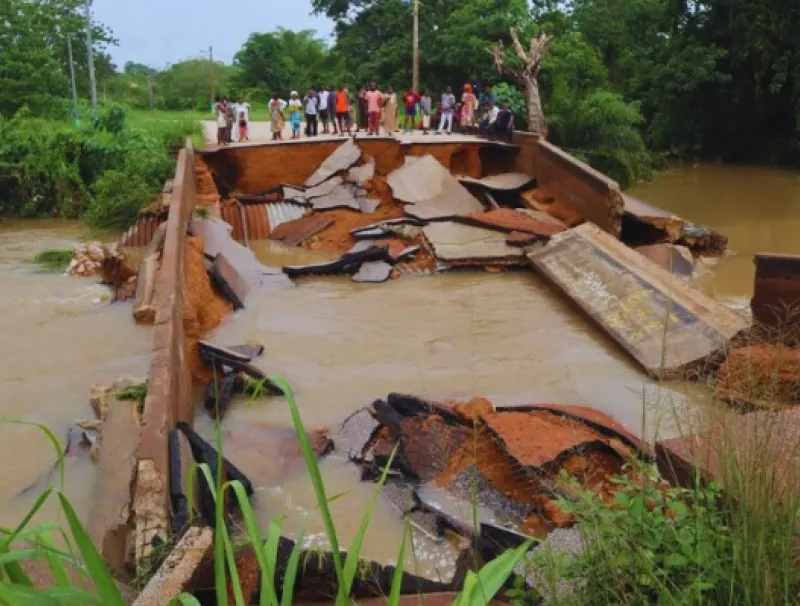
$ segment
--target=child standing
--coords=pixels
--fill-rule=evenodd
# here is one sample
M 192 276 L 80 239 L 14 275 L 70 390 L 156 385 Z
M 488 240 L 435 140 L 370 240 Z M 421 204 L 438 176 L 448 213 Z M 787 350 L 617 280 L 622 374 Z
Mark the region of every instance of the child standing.
M 420 97 L 416 91 L 410 89 L 403 95 L 403 101 L 405 109 L 404 124 L 403 126 L 406 133 L 411 133 L 413 130 L 415 125 L 417 112 L 417 104 L 420 100 Z M 409 126 L 409 121 L 410 123 L 410 129 Z
M 426 90 L 421 99 L 422 122 L 423 134 L 428 136 L 431 125 L 432 105 L 432 98 L 429 90 Z
M 238 120 L 239 134 L 239 141 L 248 141 L 248 125 L 246 117 L 244 111 L 240 111 Z
M 288 106 L 289 108 L 289 115 L 292 132 L 292 139 L 296 139 L 300 138 L 301 122 L 301 113 L 302 103 L 297 92 L 292 90 Z

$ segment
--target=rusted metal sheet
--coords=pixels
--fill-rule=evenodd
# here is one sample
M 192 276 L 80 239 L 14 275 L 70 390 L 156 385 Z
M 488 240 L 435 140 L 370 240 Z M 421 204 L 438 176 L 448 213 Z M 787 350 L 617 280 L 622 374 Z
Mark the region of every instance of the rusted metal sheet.
M 238 206 L 226 206 L 221 209 L 222 220 L 229 224 L 232 227 L 231 236 L 234 240 L 240 241 L 244 241 L 244 229 L 240 212 Z
M 450 265 L 524 264 L 525 260 L 525 252 L 523 248 L 509 246 L 506 242 L 506 235 L 500 231 L 481 228 L 449 221 L 432 223 L 422 229 L 424 237 L 436 258 Z
M 307 212 L 307 208 L 301 205 L 283 202 L 266 205 L 266 210 L 270 231 L 271 232 L 275 230 L 281 224 L 301 218 Z
M 758 253 L 754 260 L 756 267 L 754 290 L 751 306 L 754 320 L 768 331 L 770 340 L 794 343 L 800 341 L 800 283 L 800 255 L 785 255 Z
M 586 224 L 554 237 L 549 245 L 528 255 L 531 264 L 576 303 L 643 366 L 651 376 L 675 376 L 725 346 L 728 341 L 751 324 L 748 320 L 697 290 L 684 280 L 677 278 L 592 224 Z
M 270 235 L 270 239 L 281 241 L 288 246 L 296 246 L 311 236 L 325 229 L 334 223 L 333 219 L 327 215 L 317 214 L 282 223 L 276 229 L 275 227 Z
M 146 216 L 140 216 L 136 223 L 132 226 L 119 238 L 119 247 L 134 247 L 147 246 L 150 242 L 155 232 L 161 224 L 166 221 L 166 216 L 144 215 Z

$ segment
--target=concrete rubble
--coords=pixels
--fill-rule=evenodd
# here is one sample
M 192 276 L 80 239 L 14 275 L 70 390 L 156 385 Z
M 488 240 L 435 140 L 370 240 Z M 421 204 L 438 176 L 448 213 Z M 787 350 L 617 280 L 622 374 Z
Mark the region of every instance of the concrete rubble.
M 506 192 L 520 190 L 528 186 L 535 181 L 535 178 L 526 173 L 505 173 L 497 175 L 493 175 L 478 179 L 470 177 L 459 176 L 458 179 L 460 183 L 479 187 L 491 191 L 495 191 Z
M 687 277 L 692 276 L 694 271 L 694 260 L 690 250 L 684 246 L 669 244 L 652 244 L 654 245 L 639 246 L 634 249 L 660 267 L 674 274 Z
M 311 177 L 305 183 L 306 187 L 313 187 L 321 183 L 340 171 L 347 170 L 352 166 L 361 158 L 362 152 L 353 139 L 347 139 L 344 143 L 337 148 L 335 152 L 328 157 Z
M 410 162 L 408 157 L 404 166 L 392 172 L 387 179 L 395 198 L 406 204 L 405 214 L 423 220 L 444 219 L 459 215 L 466 215 L 484 210 L 479 201 L 475 198 L 433 156 L 427 155 Z
M 487 399 L 479 398 L 463 403 L 439 403 L 399 394 L 390 394 L 386 400 L 377 400 L 372 406 L 358 411 L 346 419 L 335 437 L 337 450 L 362 469 L 362 479 L 376 478 L 394 450 L 390 483 L 381 495 L 396 507 L 400 515 L 415 517 L 420 530 L 440 538 L 445 527 L 477 543 L 484 556 L 490 557 L 520 544 L 529 536 L 542 538 L 554 529 L 572 525 L 573 519 L 558 507 L 558 498 L 575 498 L 573 485 L 563 480 L 562 471 L 576 478 L 581 488 L 591 490 L 604 501 L 614 500 L 615 485 L 611 477 L 624 472 L 625 464 L 636 458 L 651 459 L 649 449 L 623 426 L 596 410 L 573 406 L 528 406 L 496 409 Z M 479 526 L 476 532 L 472 504 L 477 498 Z
M 93 276 L 99 274 L 102 266 L 103 261 L 107 255 L 107 250 L 101 242 L 97 241 L 88 243 L 76 244 L 73 248 L 73 258 L 66 271 L 69 275 L 78 276 Z
M 511 265 L 524 265 L 526 261 L 524 249 L 508 245 L 504 234 L 493 229 L 487 229 L 449 221 L 432 223 L 422 229 L 425 240 L 437 259 L 454 266 L 465 265 L 488 265 L 492 264 Z

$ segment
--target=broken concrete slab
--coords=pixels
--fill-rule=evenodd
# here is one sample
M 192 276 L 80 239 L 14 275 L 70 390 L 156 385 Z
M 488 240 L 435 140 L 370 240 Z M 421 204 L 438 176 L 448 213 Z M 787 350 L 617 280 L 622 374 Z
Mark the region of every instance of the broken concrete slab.
M 499 264 L 506 265 L 522 265 L 525 261 L 525 252 L 522 248 L 509 246 L 506 242 L 506 234 L 497 231 L 449 221 L 430 223 L 422 229 L 425 240 L 437 259 L 454 266 Z
M 244 303 L 250 290 L 249 286 L 244 278 L 228 260 L 221 253 L 216 256 L 209 272 L 212 284 L 222 295 L 232 303 L 234 310 L 244 309 Z
M 269 238 L 273 240 L 281 241 L 285 246 L 296 246 L 312 236 L 326 229 L 332 225 L 334 221 L 331 217 L 323 214 L 314 214 L 291 221 L 283 223 L 271 231 Z
M 726 250 L 728 243 L 727 237 L 707 227 L 687 222 L 685 225 L 682 236 L 677 243 L 684 245 L 697 254 L 718 255 L 722 254 Z
M 198 343 L 201 359 L 208 365 L 216 368 L 216 372 L 220 379 L 231 372 L 244 374 L 256 381 L 263 381 L 266 392 L 275 395 L 280 395 L 284 392 L 273 382 L 269 380 L 263 371 L 250 363 L 250 358 L 244 353 L 213 344 L 207 341 L 199 341 Z
M 127 574 L 131 558 L 129 552 L 134 528 L 131 520 L 132 487 L 135 479 L 136 457 L 140 432 L 140 415 L 137 410 L 137 402 L 128 400 L 115 401 L 107 411 L 103 425 L 101 450 L 88 524 L 89 535 L 105 560 L 114 572 L 121 575 Z
M 659 266 L 671 273 L 683 276 L 692 276 L 694 269 L 694 262 L 693 257 L 689 249 L 683 246 L 668 244 L 652 244 L 654 245 L 639 246 L 634 249 Z
M 283 198 L 285 202 L 293 202 L 302 205 L 304 205 L 308 203 L 304 189 L 288 185 L 282 185 Z
M 325 181 L 340 171 L 348 170 L 351 167 L 361 158 L 362 152 L 353 139 L 348 138 L 326 159 L 309 179 L 305 183 L 306 187 L 313 187 Z
M 247 284 L 251 292 L 256 292 L 274 289 L 289 288 L 294 285 L 280 269 L 266 266 L 257 261 L 252 250 L 236 242 L 231 236 L 232 227 L 227 223 L 219 219 L 212 217 L 200 220 L 192 220 L 190 227 L 192 233 L 202 237 L 204 242 L 204 254 L 212 259 L 221 253 L 241 276 Z
M 358 200 L 359 204 L 359 208 L 362 213 L 370 214 L 375 212 L 381 203 L 380 199 L 369 198 L 363 197 L 359 197 Z
M 392 265 L 384 261 L 370 261 L 362 264 L 358 271 L 352 276 L 352 280 L 356 282 L 369 283 L 379 283 L 386 282 L 391 277 L 393 269 Z
M 340 208 L 361 211 L 362 206 L 361 201 L 365 199 L 366 191 L 350 183 L 342 183 L 325 195 L 314 198 L 312 202 L 313 209 L 318 212 Z
M 520 193 L 520 202 L 532 211 L 545 214 L 555 219 L 568 227 L 573 227 L 579 225 L 585 221 L 585 219 L 578 210 L 556 198 L 549 190 L 540 187 L 535 189 L 527 190 Z
M 510 192 L 522 189 L 535 181 L 535 177 L 524 173 L 502 173 L 504 174 L 493 175 L 477 179 L 466 176 L 458 176 L 458 181 L 463 184 L 477 186 L 492 191 Z
M 380 425 L 373 415 L 366 409 L 360 409 L 351 415 L 343 422 L 336 439 L 337 449 L 341 450 L 353 462 L 363 461 L 366 447 L 373 439 Z
M 423 220 L 448 218 L 458 215 L 464 215 L 485 210 L 480 202 L 462 185 L 432 155 L 425 155 L 388 174 L 387 181 L 395 198 L 407 205 L 405 211 L 408 215 Z
M 374 158 L 370 158 L 368 162 L 360 166 L 356 166 L 350 169 L 349 174 L 349 180 L 363 187 L 366 183 L 374 178 L 376 167 L 376 162 Z
M 540 236 L 536 234 L 520 232 L 512 232 L 506 236 L 506 244 L 513 247 L 529 247 L 539 243 L 544 244 L 544 239 Z
M 134 606 L 163 606 L 172 602 L 175 597 L 190 589 L 193 582 L 197 577 L 201 564 L 210 553 L 213 543 L 213 533 L 211 529 L 206 527 L 192 527 L 187 530 L 172 550 L 157 572 L 150 580 L 134 603 Z
M 749 328 L 750 322 L 739 314 L 716 302 L 687 282 L 678 279 L 592 224 L 585 224 L 554 237 L 549 245 L 528 255 L 531 264 L 576 303 L 654 377 L 683 376 L 689 370 L 693 371 L 709 356 L 722 348 L 736 335 Z
M 456 217 L 452 220 L 457 222 L 478 227 L 502 231 L 506 233 L 517 232 L 531 233 L 547 238 L 551 237 L 566 230 L 566 228 L 551 221 L 542 221 L 534 218 L 520 210 L 508 208 L 500 208 L 498 209 Z
M 305 199 L 308 203 L 311 203 L 313 199 L 329 195 L 343 184 L 345 182 L 339 175 L 332 178 L 317 185 L 317 186 L 308 188 L 304 193 Z
M 250 353 L 243 351 L 239 348 L 228 347 L 220 345 L 204 340 L 198 341 L 199 352 L 204 361 L 210 365 L 217 363 L 227 364 L 231 361 L 241 363 L 247 363 L 251 361 L 253 357 Z
M 653 206 L 626 194 L 622 194 L 624 205 L 621 239 L 629 245 L 635 245 L 678 242 L 683 235 L 686 223 L 683 219 L 663 209 Z

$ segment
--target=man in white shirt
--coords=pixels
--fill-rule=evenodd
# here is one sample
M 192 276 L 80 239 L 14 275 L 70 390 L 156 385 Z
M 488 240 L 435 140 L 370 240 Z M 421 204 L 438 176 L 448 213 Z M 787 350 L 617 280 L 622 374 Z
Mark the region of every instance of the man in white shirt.
M 328 124 L 330 116 L 328 105 L 330 91 L 325 87 L 319 97 L 319 118 L 322 123 L 323 131 L 322 129 L 322 134 L 329 134 Z

